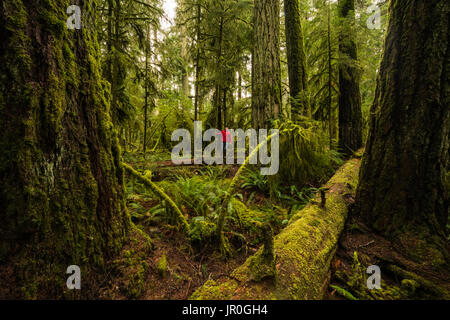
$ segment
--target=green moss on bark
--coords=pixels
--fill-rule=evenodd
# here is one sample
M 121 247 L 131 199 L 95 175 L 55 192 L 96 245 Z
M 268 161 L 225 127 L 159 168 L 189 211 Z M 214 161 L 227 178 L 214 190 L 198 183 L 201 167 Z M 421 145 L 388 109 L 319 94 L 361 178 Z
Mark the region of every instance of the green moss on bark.
M 4 31 L 1 51 L 0 82 L 0 181 L 0 201 L 3 205 L 0 209 L 0 262 L 12 264 L 15 269 L 16 286 L 21 289 L 15 295 L 28 298 L 45 297 L 57 297 L 65 295 L 66 268 L 73 263 L 81 267 L 84 283 L 95 282 L 106 267 L 105 260 L 117 253 L 125 240 L 130 221 L 123 198 L 123 173 L 118 165 L 120 160 L 115 133 L 110 125 L 108 88 L 100 77 L 99 52 L 95 33 L 90 34 L 84 30 L 69 31 L 65 26 L 67 2 L 60 0 L 37 2 L 27 2 L 19 0 L 5 0 L 0 18 L 0 25 Z M 90 297 L 93 287 L 83 289 L 83 294 Z

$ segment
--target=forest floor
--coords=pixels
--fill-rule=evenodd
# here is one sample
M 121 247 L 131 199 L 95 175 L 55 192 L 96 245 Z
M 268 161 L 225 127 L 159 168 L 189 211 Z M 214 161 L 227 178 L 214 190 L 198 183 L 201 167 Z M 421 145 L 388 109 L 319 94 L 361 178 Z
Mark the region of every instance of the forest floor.
M 150 235 L 154 248 L 150 255 L 148 255 L 145 261 L 150 267 L 143 281 L 145 285 L 142 294 L 137 298 L 145 300 L 184 300 L 188 299 L 194 291 L 209 279 L 217 279 L 231 273 L 232 270 L 244 262 L 248 255 L 254 251 L 235 253 L 231 259 L 225 259 L 217 253 L 211 252 L 208 248 L 196 252 L 186 244 L 189 244 L 189 239 L 175 230 L 162 226 L 152 226 L 144 229 L 146 233 Z M 123 285 L 127 280 L 130 275 L 125 273 L 121 277 L 115 278 L 108 291 L 104 296 L 108 299 L 129 299 Z M 160 262 L 165 260 L 164 267 Z
M 332 299 L 340 294 L 335 290 L 345 288 L 340 295 L 351 299 L 355 298 L 364 299 L 450 299 L 450 273 L 442 268 L 437 269 L 425 263 L 419 263 L 406 255 L 404 251 L 396 244 L 373 232 L 358 218 L 350 216 L 346 223 L 346 227 L 340 238 L 338 248 L 331 266 L 332 275 L 329 288 L 325 299 Z M 379 266 L 381 273 L 381 290 L 367 290 L 366 283 L 368 275 L 365 268 L 373 265 Z M 367 276 L 361 277 L 361 273 Z M 353 294 L 349 296 L 350 290 Z
M 223 230 L 232 248 L 232 257 L 225 258 L 207 241 L 198 243 L 172 225 L 163 217 L 165 214 L 159 200 L 136 181 L 127 181 L 128 206 L 133 223 L 150 237 L 154 249 L 144 258 L 145 264 L 149 267 L 143 280 L 144 288 L 137 298 L 146 300 L 157 299 L 188 299 L 194 291 L 210 279 L 216 280 L 222 277 L 228 277 L 235 268 L 239 266 L 259 249 L 262 240 L 260 232 L 250 227 L 245 228 L 229 216 L 227 229 Z M 145 161 L 129 156 L 128 163 L 145 174 L 150 174 L 152 180 L 165 190 L 179 206 L 186 218 L 194 218 L 202 215 L 213 221 L 218 199 L 222 199 L 224 192 L 240 166 L 236 165 L 200 166 L 193 165 L 173 166 L 171 161 L 166 159 L 168 155 L 160 155 L 156 158 Z M 260 221 L 269 220 L 274 223 L 274 234 L 279 233 L 287 222 L 289 208 L 293 212 L 308 202 L 315 189 L 308 186 L 304 194 L 300 192 L 290 197 L 291 203 L 285 205 L 272 203 L 261 177 L 254 176 L 252 180 L 247 180 L 247 186 L 241 187 L 237 192 L 239 198 L 250 210 L 254 210 Z M 129 279 L 136 270 L 131 267 L 129 271 L 116 274 L 101 295 L 103 299 L 130 299 Z M 134 248 L 126 247 L 124 251 L 138 252 L 143 244 L 133 244 Z
M 138 282 L 139 294 L 131 287 L 137 284 L 129 281 L 137 272 L 135 267 L 117 275 L 100 296 L 107 299 L 124 299 L 135 298 L 147 300 L 182 300 L 189 299 L 193 292 L 210 279 L 216 280 L 228 276 L 261 246 L 260 234 L 252 229 L 244 228 L 230 217 L 225 234 L 230 243 L 233 253 L 231 257 L 225 258 L 207 241 L 195 242 L 192 235 L 181 232 L 164 218 L 164 209 L 159 200 L 134 181 L 127 182 L 128 205 L 133 222 L 141 230 L 150 237 L 154 249 L 141 254 L 147 269 Z M 448 273 L 441 273 L 423 268 L 402 255 L 390 242 L 373 233 L 361 222 L 354 218 L 348 218 L 344 232 L 340 238 L 338 250 L 332 262 L 330 285 L 324 298 L 332 300 L 340 299 L 403 299 L 413 296 L 420 298 L 439 297 L 446 297 L 441 289 L 444 288 L 450 292 L 450 278 Z M 137 161 L 133 159 L 128 162 L 145 174 L 149 174 L 176 202 L 185 216 L 192 219 L 199 216 L 207 217 L 211 222 L 216 219 L 214 210 L 222 196 L 221 190 L 225 190 L 231 179 L 237 172 L 239 166 L 173 166 L 162 154 L 162 159 L 148 161 Z M 260 218 L 272 221 L 276 227 L 274 233 L 279 233 L 290 215 L 298 210 L 309 201 L 316 189 L 309 186 L 310 192 L 295 198 L 294 193 L 284 197 L 290 200 L 284 203 L 272 203 L 263 182 L 255 175 L 252 180 L 247 180 L 237 192 L 241 201 Z M 367 290 L 366 283 L 367 276 L 365 267 L 378 264 L 382 271 L 382 290 Z M 137 243 L 134 248 L 127 247 L 125 251 L 142 251 L 143 244 Z M 416 278 L 404 273 L 402 268 L 415 271 L 420 277 Z M 194 239 L 205 237 L 201 229 Z

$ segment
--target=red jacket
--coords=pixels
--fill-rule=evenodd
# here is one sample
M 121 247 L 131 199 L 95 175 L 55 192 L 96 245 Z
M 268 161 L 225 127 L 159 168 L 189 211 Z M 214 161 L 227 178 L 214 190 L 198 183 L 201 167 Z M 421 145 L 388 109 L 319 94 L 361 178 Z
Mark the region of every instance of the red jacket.
M 223 130 L 222 132 L 221 130 L 222 138 L 222 142 L 225 142 L 230 143 L 231 141 L 231 132 L 228 130 Z

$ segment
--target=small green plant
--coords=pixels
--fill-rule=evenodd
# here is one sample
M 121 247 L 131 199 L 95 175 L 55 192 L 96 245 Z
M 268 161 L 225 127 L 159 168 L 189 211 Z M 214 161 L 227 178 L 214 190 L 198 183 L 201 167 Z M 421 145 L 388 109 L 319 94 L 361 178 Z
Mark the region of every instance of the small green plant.
M 167 272 L 167 259 L 165 254 L 163 254 L 159 260 L 157 264 L 157 267 L 158 273 L 161 277 L 165 277 Z
M 292 214 L 304 208 L 313 197 L 317 193 L 318 189 L 313 187 L 308 187 L 304 188 L 299 191 L 296 186 L 293 185 L 288 188 L 276 190 L 275 194 L 277 199 L 278 199 L 285 205 L 290 206 L 290 210 L 291 214 Z
M 205 169 L 200 172 L 200 175 L 203 177 L 208 179 L 209 180 L 217 180 L 225 178 L 226 172 L 227 172 L 226 168 L 225 168 L 221 166 L 214 167 L 216 166 L 207 166 Z
M 203 217 L 194 217 L 191 222 L 191 229 L 188 235 L 189 235 L 190 239 L 192 243 L 198 245 L 203 243 L 207 243 L 211 241 L 216 227 L 214 223 L 208 221 Z
M 252 170 L 247 168 L 244 173 L 242 177 L 243 183 L 240 188 L 247 189 L 257 190 L 266 194 L 269 192 L 269 188 L 267 176 L 262 176 L 259 170 Z
M 213 180 L 205 179 L 199 176 L 194 176 L 189 178 L 179 177 L 175 182 L 164 182 L 166 185 L 165 189 L 170 190 L 176 203 L 181 207 L 184 207 L 191 216 L 200 216 L 207 217 L 213 214 L 215 209 L 220 203 L 221 199 L 223 196 L 224 189 L 221 182 Z

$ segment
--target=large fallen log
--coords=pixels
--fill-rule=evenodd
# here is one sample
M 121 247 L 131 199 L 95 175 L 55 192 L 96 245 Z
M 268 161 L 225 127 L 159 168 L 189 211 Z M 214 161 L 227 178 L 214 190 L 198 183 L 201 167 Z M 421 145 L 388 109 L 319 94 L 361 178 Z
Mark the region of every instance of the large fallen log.
M 221 300 L 238 299 L 242 300 L 289 299 L 322 299 L 327 288 L 330 276 L 330 264 L 336 250 L 339 236 L 343 230 L 348 211 L 348 207 L 355 195 L 360 163 L 360 159 L 352 159 L 342 166 L 326 185 L 321 189 L 325 199 L 319 194 L 307 206 L 292 217 L 288 225 L 280 234 L 276 236 L 273 243 L 274 263 L 267 259 L 267 251 L 262 248 L 254 255 L 248 258 L 244 264 L 236 269 L 228 277 L 215 280 L 209 280 L 201 287 L 194 292 L 190 299 L 201 300 Z

